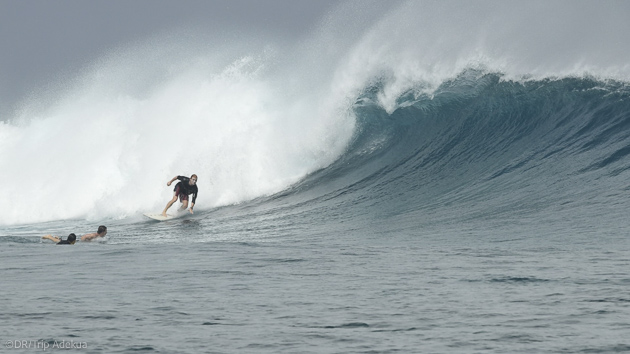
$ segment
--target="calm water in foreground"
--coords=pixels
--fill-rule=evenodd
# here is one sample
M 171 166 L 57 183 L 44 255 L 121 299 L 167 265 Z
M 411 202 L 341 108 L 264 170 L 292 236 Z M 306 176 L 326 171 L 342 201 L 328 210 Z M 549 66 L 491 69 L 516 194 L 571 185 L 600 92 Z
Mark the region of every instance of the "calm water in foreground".
M 204 225 L 194 220 L 172 221 L 169 233 L 159 234 L 160 224 L 112 225 L 106 242 L 58 246 L 41 242 L 34 237 L 3 237 L 0 251 L 2 282 L 0 301 L 3 346 L 40 345 L 40 349 L 12 349 L 5 352 L 36 352 L 62 341 L 88 346 L 75 352 L 131 353 L 136 351 L 163 353 L 455 353 L 487 352 L 492 353 L 630 352 L 630 249 L 624 237 L 605 236 L 607 241 L 590 242 L 590 237 L 567 236 L 554 238 L 462 233 L 425 235 L 421 231 L 387 235 L 371 234 L 315 235 L 311 237 L 255 237 L 254 233 L 240 239 L 213 241 L 211 237 L 186 239 L 187 228 L 202 236 Z M 157 228 L 154 233 L 142 236 L 141 228 Z M 124 233 L 124 227 L 137 231 Z

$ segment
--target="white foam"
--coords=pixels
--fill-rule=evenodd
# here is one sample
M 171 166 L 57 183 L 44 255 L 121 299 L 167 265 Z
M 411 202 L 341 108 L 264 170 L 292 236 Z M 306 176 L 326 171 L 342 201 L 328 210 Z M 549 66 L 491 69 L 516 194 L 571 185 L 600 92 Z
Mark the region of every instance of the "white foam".
M 362 86 L 378 77 L 384 79 L 385 86 L 379 96 L 381 105 L 390 112 L 396 109 L 396 98 L 409 89 L 430 92 L 446 80 L 453 78 L 466 69 L 473 67 L 505 74 L 506 79 L 540 78 L 590 75 L 598 78 L 630 81 L 630 43 L 625 37 L 630 31 L 630 22 L 626 19 L 630 10 L 630 3 L 614 1 L 593 2 L 585 1 L 467 1 L 410 1 L 403 4 L 376 23 L 351 49 L 344 64 L 337 69 L 338 77 L 353 78 L 345 81 L 351 85 Z
M 320 82 L 318 88 L 307 82 L 294 82 L 294 77 L 301 74 L 284 65 L 280 70 L 276 60 L 282 49 L 254 49 L 251 55 L 239 55 L 227 60 L 209 54 L 189 60 L 185 51 L 163 59 L 171 71 L 163 72 L 164 63 L 152 64 L 156 57 L 150 49 L 144 48 L 113 56 L 96 65 L 54 104 L 38 116 L 26 112 L 10 124 L 0 124 L 0 176 L 5 183 L 0 186 L 0 224 L 18 224 L 60 219 L 124 217 L 144 211 L 160 211 L 171 197 L 173 186 L 167 187 L 166 182 L 176 175 L 198 174 L 199 196 L 196 210 L 244 201 L 283 190 L 313 170 L 324 167 L 341 154 L 353 131 L 354 118 L 345 106 L 347 99 L 328 96 L 327 82 Z

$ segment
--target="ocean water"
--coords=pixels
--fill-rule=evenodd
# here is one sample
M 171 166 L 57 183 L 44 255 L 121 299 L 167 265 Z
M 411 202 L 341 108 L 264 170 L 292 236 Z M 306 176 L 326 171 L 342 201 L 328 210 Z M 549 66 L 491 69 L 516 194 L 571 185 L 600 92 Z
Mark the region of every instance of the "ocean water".
M 6 352 L 58 351 L 60 345 L 76 346 L 67 350 L 90 353 L 602 353 L 630 352 L 630 247 L 627 216 L 630 205 L 630 73 L 626 62 L 630 49 L 621 39 L 630 25 L 620 14 L 628 7 L 620 2 L 590 3 L 503 3 L 409 2 L 380 13 L 359 2 L 341 5 L 305 38 L 294 44 L 260 35 L 256 41 L 201 35 L 200 40 L 217 40 L 211 51 L 197 42 L 173 43 L 174 35 L 119 50 L 82 71 L 53 95 L 42 93 L 0 123 L 0 175 L 3 181 L 21 181 L 20 198 L 0 198 L 0 339 Z M 166 182 L 176 175 L 198 174 L 199 195 L 194 215 L 161 223 L 144 218 L 142 212 L 161 210 L 172 194 Z M 60 248 L 40 239 L 43 234 L 93 233 L 101 223 L 109 227 L 103 240 Z M 0 186 L 3 196 L 15 195 L 15 182 Z M 188 140 L 181 144 L 171 137 L 183 126 Z
M 308 353 L 333 352 L 363 353 L 368 352 L 524 352 L 628 352 L 628 253 L 627 243 L 618 239 L 595 240 L 565 236 L 548 242 L 543 235 L 516 239 L 508 233 L 481 232 L 490 239 L 471 241 L 472 234 L 451 232 L 437 236 L 421 232 L 383 237 L 377 233 L 361 233 L 314 235 L 308 238 L 286 237 L 263 241 L 225 241 L 132 243 L 133 236 L 115 230 L 107 244 L 80 244 L 68 248 L 35 243 L 3 245 L 3 340 L 27 340 L 52 345 L 63 340 L 86 343 L 89 352 L 227 353 L 231 352 Z M 200 234 L 206 227 L 192 220 L 176 227 Z M 149 234 L 161 234 L 162 226 L 143 226 Z M 114 244 L 113 238 L 127 239 Z

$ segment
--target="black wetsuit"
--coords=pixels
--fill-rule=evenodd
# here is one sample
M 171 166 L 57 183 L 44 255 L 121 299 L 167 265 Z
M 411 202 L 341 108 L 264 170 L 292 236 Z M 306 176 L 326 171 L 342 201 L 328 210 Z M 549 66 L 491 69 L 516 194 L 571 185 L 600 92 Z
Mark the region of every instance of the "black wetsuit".
M 182 176 L 177 176 L 177 179 L 181 181 L 175 186 L 174 191 L 177 191 L 179 187 L 179 195 L 184 195 L 188 196 L 188 195 L 192 194 L 192 204 L 195 204 L 198 192 L 198 189 L 196 184 L 194 185 L 190 185 L 189 182 L 190 178 Z
M 62 240 L 56 243 L 58 245 L 71 245 L 74 243 L 71 243 L 67 240 Z

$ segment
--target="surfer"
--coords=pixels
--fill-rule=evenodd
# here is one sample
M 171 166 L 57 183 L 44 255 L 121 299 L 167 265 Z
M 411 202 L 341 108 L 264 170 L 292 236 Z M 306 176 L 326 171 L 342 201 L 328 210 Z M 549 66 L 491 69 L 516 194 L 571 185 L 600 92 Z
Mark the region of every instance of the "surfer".
M 98 237 L 104 237 L 107 233 L 107 227 L 103 225 L 99 226 L 97 231 L 96 233 L 92 233 L 86 234 L 81 237 L 81 241 L 90 241 Z
M 54 242 L 58 245 L 67 245 L 65 244 L 73 245 L 76 241 L 76 236 L 74 233 L 70 233 L 65 241 L 62 238 L 50 235 L 46 235 L 41 238 L 50 240 Z
M 167 204 L 165 208 L 162 213 L 162 216 L 167 217 L 166 211 L 177 201 L 178 196 L 182 205 L 179 210 L 180 211 L 185 210 L 188 205 L 189 195 L 193 194 L 191 204 L 189 209 L 188 209 L 191 214 L 193 214 L 193 208 L 196 201 L 197 196 L 198 192 L 198 188 L 196 184 L 197 180 L 197 175 L 193 174 L 190 178 L 182 176 L 177 176 L 167 182 L 167 186 L 170 186 L 175 180 L 179 180 L 174 189 L 174 193 L 173 197 Z

